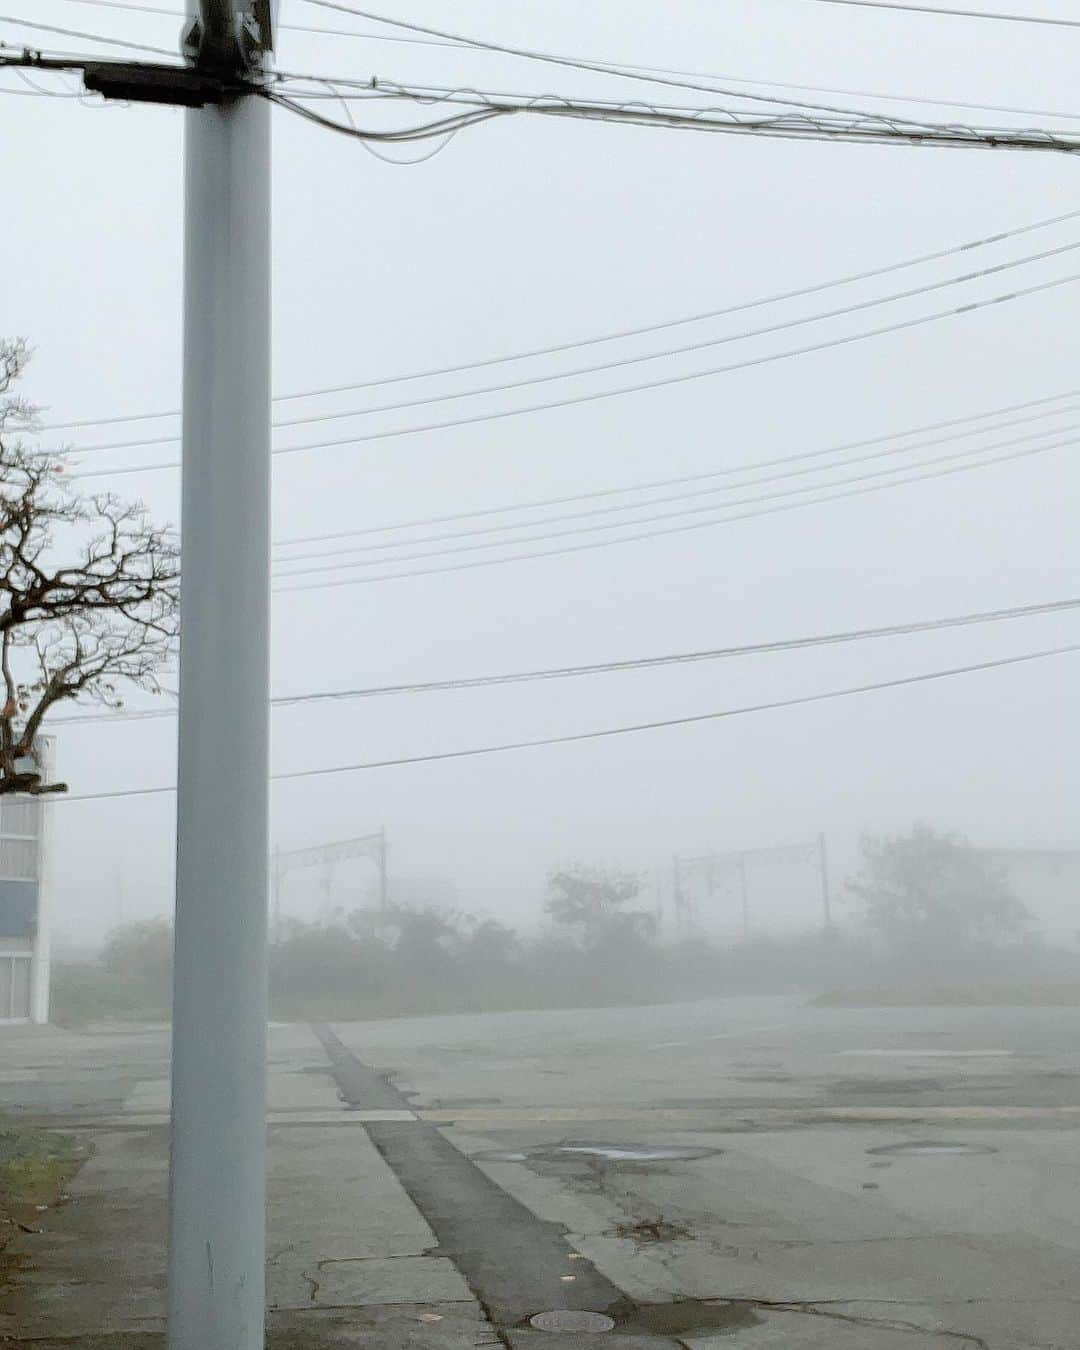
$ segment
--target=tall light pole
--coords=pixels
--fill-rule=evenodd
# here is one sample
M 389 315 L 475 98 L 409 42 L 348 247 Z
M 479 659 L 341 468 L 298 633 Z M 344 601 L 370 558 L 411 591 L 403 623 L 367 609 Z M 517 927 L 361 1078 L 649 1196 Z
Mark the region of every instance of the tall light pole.
M 823 909 L 823 928 L 828 933 L 832 931 L 832 921 L 826 838 L 823 832 L 818 835 L 818 856 L 821 898 Z
M 169 1350 L 261 1350 L 264 1338 L 269 666 L 270 455 L 270 102 L 253 93 L 242 92 L 185 113 L 185 212 L 181 630 L 168 1331 Z M 272 41 L 270 14 L 255 0 L 189 0 L 185 54 L 197 70 L 235 80 L 256 80 Z

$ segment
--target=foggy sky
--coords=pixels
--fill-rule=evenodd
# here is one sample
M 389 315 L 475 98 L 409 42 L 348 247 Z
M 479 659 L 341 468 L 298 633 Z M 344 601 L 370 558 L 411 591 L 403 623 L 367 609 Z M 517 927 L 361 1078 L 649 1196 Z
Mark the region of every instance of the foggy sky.
M 1078 165 L 1064 156 L 780 142 L 512 117 L 464 133 L 426 165 L 398 169 L 283 112 L 275 112 L 275 388 L 287 392 L 489 356 L 712 308 L 988 235 L 1076 207 Z M 853 864 L 859 831 L 903 830 L 919 819 L 995 846 L 1076 845 L 1075 656 L 780 712 L 590 743 L 275 785 L 273 835 L 286 848 L 388 828 L 394 869 L 451 878 L 466 906 L 517 920 L 537 911 L 547 868 L 574 859 L 668 870 L 671 856 L 829 836 L 837 884 Z M 1077 473 L 1072 449 L 785 514 L 566 556 L 276 598 L 273 664 L 274 693 L 431 679 L 766 640 L 1064 598 L 1076 592 Z M 682 386 L 447 431 L 282 457 L 275 464 L 275 536 L 349 529 L 683 474 L 872 436 L 1079 387 L 1074 339 L 1080 284 L 941 323 Z M 176 406 L 180 393 L 181 113 L 12 97 L 2 99 L 6 177 L 4 333 L 28 335 L 39 348 L 26 389 L 56 420 Z M 676 8 L 629 0 L 527 7 L 414 1 L 392 13 L 522 45 L 738 76 L 1069 109 L 1080 35 L 782 0 L 682 1 Z M 273 714 L 276 770 L 423 753 L 709 711 L 1010 655 L 1075 640 L 1072 615 L 812 651 L 551 683 L 288 709 Z M 127 917 L 170 907 L 174 799 L 166 797 L 56 806 L 57 921 L 65 933 L 93 936 L 115 920 L 120 885 Z M 492 55 L 282 34 L 281 69 L 601 97 L 648 96 L 647 87 Z M 74 793 L 166 783 L 175 772 L 173 723 L 62 728 L 59 764 Z M 826 325 L 714 349 L 715 363 L 888 322 L 1080 270 L 1075 254 Z M 689 337 L 719 335 L 970 270 L 964 257 L 690 330 Z M 173 47 L 175 22 L 38 0 L 39 20 Z M 487 372 L 505 379 L 673 345 L 683 331 Z M 149 473 L 114 480 L 175 522 L 179 474 Z M 969 256 L 971 268 L 1076 238 L 1076 223 Z M 682 357 L 567 384 L 577 392 L 709 363 Z M 524 391 L 435 406 L 447 416 L 534 401 Z M 329 27 L 373 27 L 287 0 L 282 18 Z M 370 391 L 287 406 L 289 416 L 382 401 Z M 480 381 L 466 374 L 391 392 L 451 391 Z M 159 447 L 96 458 L 121 464 L 174 457 Z M 1024 125 L 1020 115 L 955 113 L 960 120 Z M 377 419 L 386 429 L 419 420 L 406 412 Z M 842 106 L 912 108 L 838 96 Z M 279 443 L 323 438 L 299 427 Z

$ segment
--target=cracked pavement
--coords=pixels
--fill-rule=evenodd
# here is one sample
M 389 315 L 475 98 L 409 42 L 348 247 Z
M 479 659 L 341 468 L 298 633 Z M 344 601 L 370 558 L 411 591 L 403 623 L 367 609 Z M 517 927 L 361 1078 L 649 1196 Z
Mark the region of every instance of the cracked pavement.
M 668 1007 L 445 1017 L 338 1026 L 334 1065 L 308 1027 L 271 1029 L 268 1344 L 272 1350 L 480 1346 L 722 1350 L 1073 1350 L 1078 1303 L 1074 1277 L 1080 1237 L 1080 1173 L 1073 1157 L 1080 1102 L 1080 1017 L 1078 1009 L 823 1010 L 780 999 L 739 999 Z M 0 1344 L 138 1350 L 162 1346 L 168 1093 L 165 1032 L 34 1033 L 4 1028 L 4 1103 L 82 1130 L 96 1148 L 64 1204 L 7 1249 L 0 1300 Z M 527 1315 L 556 1305 L 612 1311 L 612 1332 L 556 1334 L 531 1328 Z M 945 1150 L 870 1152 L 908 1144 L 948 1146 Z M 699 1156 L 648 1158 L 649 1145 Z M 583 1154 L 581 1144 L 615 1146 Z

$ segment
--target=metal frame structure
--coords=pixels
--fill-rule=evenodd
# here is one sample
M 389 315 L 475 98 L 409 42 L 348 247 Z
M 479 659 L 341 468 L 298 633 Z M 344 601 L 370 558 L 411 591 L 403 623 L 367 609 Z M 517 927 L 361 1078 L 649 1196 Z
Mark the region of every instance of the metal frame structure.
M 750 932 L 749 890 L 747 876 L 747 859 L 763 862 L 817 862 L 824 929 L 831 932 L 832 918 L 825 834 L 821 833 L 813 843 L 787 845 L 709 854 L 687 858 L 676 855 L 673 859 L 673 899 L 676 928 L 684 931 L 693 927 L 697 907 L 689 893 L 686 883 L 696 877 L 702 879 L 710 894 L 715 893 L 721 877 L 737 875 L 739 887 L 742 933 L 745 938 Z
M 284 878 L 289 872 L 320 865 L 325 869 L 324 884 L 329 895 L 333 869 L 338 863 L 359 858 L 370 858 L 379 868 L 379 912 L 385 916 L 388 906 L 387 845 L 385 827 L 375 833 L 347 840 L 288 851 L 274 850 L 272 862 L 272 935 L 275 942 L 280 942 L 282 930 L 282 895 Z

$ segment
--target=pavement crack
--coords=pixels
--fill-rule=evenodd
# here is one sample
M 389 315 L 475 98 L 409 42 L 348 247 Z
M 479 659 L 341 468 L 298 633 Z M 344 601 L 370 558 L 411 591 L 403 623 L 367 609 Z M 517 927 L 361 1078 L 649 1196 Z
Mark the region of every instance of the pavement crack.
M 978 1350 L 991 1350 L 989 1342 L 976 1334 L 939 1328 L 929 1328 L 920 1323 L 896 1318 L 880 1318 L 838 1311 L 838 1305 L 851 1305 L 865 1300 L 774 1300 L 752 1298 L 730 1300 L 740 1305 L 763 1311 L 778 1311 L 822 1317 L 852 1325 L 932 1335 L 966 1343 Z M 905 1300 L 871 1300 L 889 1306 L 910 1306 Z
M 311 1275 L 305 1272 L 300 1276 L 309 1286 L 309 1302 L 314 1303 L 319 1293 L 321 1286 L 321 1282 Z

